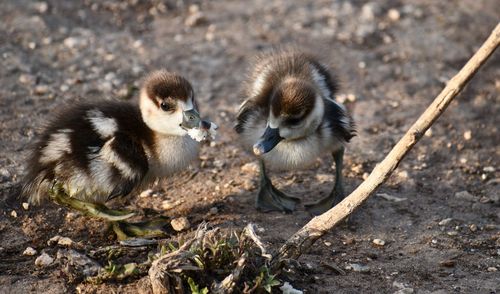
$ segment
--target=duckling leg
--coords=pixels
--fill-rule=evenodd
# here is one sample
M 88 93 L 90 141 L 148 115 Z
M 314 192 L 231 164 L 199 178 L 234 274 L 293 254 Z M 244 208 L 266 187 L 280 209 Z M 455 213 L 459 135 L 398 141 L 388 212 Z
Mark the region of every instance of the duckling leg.
M 169 234 L 168 230 L 169 222 L 167 218 L 163 217 L 160 217 L 149 220 L 140 222 L 128 222 L 122 221 L 112 222 L 112 226 L 113 230 L 117 236 L 118 240 L 124 240 L 130 238 L 146 238 L 163 237 Z
M 103 204 L 86 202 L 69 196 L 61 184 L 55 183 L 49 193 L 52 200 L 58 204 L 74 209 L 88 215 L 96 217 L 105 219 L 109 221 L 118 221 L 127 219 L 135 215 L 135 213 L 129 211 L 117 210 L 110 209 Z
M 316 202 L 311 203 L 305 205 L 306 209 L 313 215 L 318 215 L 323 213 L 331 208 L 343 200 L 345 196 L 343 186 L 343 180 L 342 176 L 343 162 L 344 148 L 342 147 L 341 149 L 333 153 L 334 160 L 335 164 L 335 184 L 333 189 L 331 193 L 326 197 Z
M 113 229 L 119 240 L 138 237 L 146 238 L 161 237 L 169 234 L 167 228 L 169 224 L 168 219 L 160 217 L 150 220 L 139 222 L 126 222 L 125 220 L 135 215 L 134 212 L 110 209 L 102 204 L 86 202 L 69 196 L 61 184 L 55 183 L 50 192 L 50 196 L 56 203 L 81 212 L 86 215 L 104 219 L 111 222 Z
M 261 159 L 259 162 L 260 170 L 260 186 L 258 194 L 256 200 L 256 208 L 264 212 L 273 211 L 292 212 L 300 201 L 300 199 L 293 197 L 287 195 L 280 191 L 274 187 L 271 181 L 267 176 L 265 167 L 264 163 Z

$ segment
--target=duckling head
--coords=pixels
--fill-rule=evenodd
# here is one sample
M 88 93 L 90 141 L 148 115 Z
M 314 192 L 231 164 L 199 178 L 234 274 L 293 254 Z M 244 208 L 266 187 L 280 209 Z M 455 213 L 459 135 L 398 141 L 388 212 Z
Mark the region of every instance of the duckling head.
M 323 119 L 324 111 L 324 103 L 321 96 L 312 84 L 306 81 L 294 78 L 290 78 L 281 83 L 273 93 L 270 99 L 270 106 L 267 126 L 262 136 L 255 144 L 252 149 L 256 155 L 261 155 L 270 151 L 283 140 L 295 140 L 304 138 L 315 132 Z
M 140 106 L 142 117 L 147 126 L 154 131 L 161 134 L 168 135 L 185 136 L 188 132 L 188 130 L 199 126 L 201 121 L 196 103 L 194 99 L 194 93 L 191 84 L 183 77 L 173 73 L 163 70 L 152 72 L 145 80 L 140 95 Z

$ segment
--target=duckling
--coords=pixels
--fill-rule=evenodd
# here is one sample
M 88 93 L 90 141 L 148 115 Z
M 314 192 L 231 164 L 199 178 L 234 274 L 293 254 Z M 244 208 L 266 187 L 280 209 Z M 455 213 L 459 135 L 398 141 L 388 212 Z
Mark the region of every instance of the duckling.
M 163 70 L 152 72 L 146 79 L 140 91 L 139 106 L 120 101 L 107 101 L 91 103 L 80 103 L 60 112 L 49 123 L 35 144 L 28 162 L 22 193 L 31 203 L 39 203 L 45 199 L 50 198 L 58 203 L 94 216 L 115 222 L 113 227 L 129 233 L 133 231 L 142 236 L 140 230 L 142 225 L 146 236 L 164 233 L 162 227 L 157 222 L 127 225 L 121 221 L 135 215 L 131 212 L 109 209 L 103 204 L 114 198 L 125 196 L 157 179 L 169 176 L 181 171 L 197 158 L 199 150 L 199 142 L 186 135 L 194 129 L 212 124 L 201 120 L 191 84 L 184 78 L 176 74 Z
M 354 122 L 342 104 L 334 100 L 338 86 L 338 82 L 325 66 L 314 57 L 296 50 L 287 49 L 270 52 L 258 57 L 244 88 L 245 99 L 238 112 L 235 130 L 240 136 L 244 146 L 258 157 L 260 169 L 260 186 L 256 201 L 256 208 L 263 211 L 275 211 L 292 212 L 300 200 L 285 194 L 274 187 L 267 174 L 266 167 L 277 170 L 292 170 L 304 168 L 314 163 L 315 159 L 326 153 L 332 153 L 336 167 L 334 188 L 328 196 L 314 203 L 306 204 L 306 209 L 316 215 L 329 209 L 341 201 L 344 197 L 342 174 L 344 149 L 346 145 L 355 134 Z

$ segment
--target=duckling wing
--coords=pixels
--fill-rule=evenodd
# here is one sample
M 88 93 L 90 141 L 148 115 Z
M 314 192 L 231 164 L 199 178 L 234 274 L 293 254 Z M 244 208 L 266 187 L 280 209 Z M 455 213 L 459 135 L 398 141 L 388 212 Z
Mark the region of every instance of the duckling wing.
M 244 130 L 247 125 L 260 114 L 261 110 L 261 109 L 254 101 L 250 100 L 246 100 L 240 107 L 239 111 L 237 115 L 237 122 L 234 128 L 237 133 L 241 134 Z
M 148 162 L 146 154 L 142 144 L 133 138 L 121 132 L 117 132 L 114 136 L 107 141 L 102 147 L 99 153 L 101 158 L 116 171 L 114 176 L 111 182 L 113 187 L 111 192 L 108 197 L 108 200 L 116 197 L 123 196 L 128 194 L 141 183 L 148 170 Z

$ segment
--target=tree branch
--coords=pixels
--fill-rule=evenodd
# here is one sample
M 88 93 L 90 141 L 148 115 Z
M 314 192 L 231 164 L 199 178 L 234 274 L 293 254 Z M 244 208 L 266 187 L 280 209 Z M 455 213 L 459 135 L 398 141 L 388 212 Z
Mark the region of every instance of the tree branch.
M 367 179 L 355 190 L 339 204 L 323 214 L 314 218 L 285 242 L 273 259 L 272 264 L 273 269 L 279 270 L 287 259 L 296 259 L 310 247 L 317 240 L 343 220 L 368 199 L 371 194 L 388 179 L 404 157 L 418 141 L 426 131 L 444 111 L 451 102 L 492 54 L 500 44 L 500 22 L 481 47 L 459 72 L 449 81 L 447 85 L 389 153 L 374 169 Z

